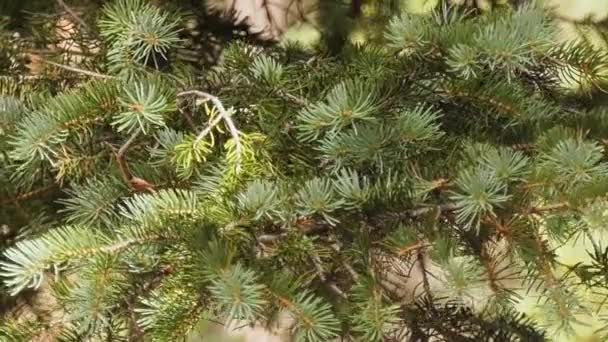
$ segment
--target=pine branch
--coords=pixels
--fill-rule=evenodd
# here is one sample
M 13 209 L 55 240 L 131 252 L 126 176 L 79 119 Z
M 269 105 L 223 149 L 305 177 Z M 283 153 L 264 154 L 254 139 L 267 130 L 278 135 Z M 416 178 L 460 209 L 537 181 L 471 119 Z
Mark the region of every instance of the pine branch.
M 579 285 L 603 291 L 606 263 L 600 231 L 604 229 L 608 172 L 604 137 L 608 131 L 608 112 L 582 96 L 602 89 L 605 82 L 605 53 L 583 45 L 553 46 L 545 12 L 531 6 L 486 14 L 441 6 L 434 15 L 401 14 L 377 33 L 360 26 L 367 41 L 328 55 L 324 47 L 301 50 L 294 45 L 255 46 L 242 41 L 227 46 L 222 67 L 195 73 L 180 56 L 184 36 L 195 50 L 200 37 L 213 41 L 204 27 L 146 0 L 113 0 L 86 18 L 96 18 L 105 57 L 95 69 L 109 71 L 105 74 L 55 62 L 52 51 L 36 49 L 51 72 L 45 77 L 0 77 L 0 119 L 1 175 L 12 205 L 0 209 L 7 223 L 3 234 L 13 239 L 13 228 L 22 227 L 3 257 L 1 275 L 11 294 L 37 286 L 48 271 L 68 269 L 78 281 L 58 281 L 57 297 L 66 313 L 65 335 L 75 340 L 135 338 L 164 341 L 184 340 L 200 319 L 269 322 L 281 311 L 290 313 L 289 339 L 316 342 L 345 338 L 364 341 L 403 340 L 540 340 L 544 331 L 563 332 L 597 303 L 577 293 Z M 20 31 L 28 37 L 0 34 L 0 65 L 15 76 L 29 66 L 19 56 L 31 46 L 47 46 L 47 40 Z M 534 324 L 521 323 L 521 315 L 509 312 L 522 285 L 544 305 Z M 593 264 L 571 265 L 560 250 L 582 236 L 594 246 Z M 34 202 L 37 190 L 18 195 L 19 189 L 33 189 L 54 177 L 65 190 Z M 54 8 L 83 31 L 95 28 L 61 0 Z M 192 113 L 175 105 L 184 101 L 213 107 L 198 125 Z M 381 20 L 397 2 L 368 4 L 382 16 Z M 225 98 L 197 90 L 174 91 L 205 83 Z M 371 20 L 359 1 L 350 2 L 352 14 Z M 582 89 L 565 93 L 559 83 L 564 77 Z M 81 52 L 64 51 L 68 60 L 93 51 L 84 45 Z M 264 1 L 264 21 L 274 7 Z M 228 103 L 244 106 L 238 117 Z M 342 3 L 328 10 L 349 11 Z M 286 0 L 288 10 L 302 1 Z M 215 146 L 217 132 L 224 146 Z M 372 43 L 381 31 L 386 38 Z M 133 175 L 155 180 L 153 185 Z
M 188 91 L 184 91 L 177 94 L 178 97 L 192 95 L 203 98 L 205 101 L 210 100 L 219 111 L 219 116 L 213 122 L 197 135 L 195 143 L 197 143 L 210 133 L 213 128 L 218 124 L 220 120 L 224 120 L 235 143 L 235 147 L 237 158 L 237 164 L 236 166 L 237 172 L 240 172 L 242 159 L 243 147 L 240 138 L 240 133 L 230 117 L 230 113 L 225 109 L 221 101 L 217 97 L 205 92 L 196 90 L 190 90 Z
M 41 285 L 44 278 L 43 272 L 53 266 L 57 271 L 61 264 L 71 260 L 81 259 L 103 253 L 115 254 L 132 246 L 154 241 L 163 237 L 154 234 L 128 238 L 116 241 L 100 233 L 94 233 L 82 227 L 68 226 L 52 230 L 37 239 L 18 242 L 14 247 L 10 248 L 3 253 L 7 261 L 0 262 L 0 276 L 6 278 L 5 284 L 11 289 L 11 294 L 15 295 L 27 288 L 37 288 Z
M 296 320 L 294 329 L 297 334 L 306 338 L 306 340 L 318 342 L 325 341 L 337 336 L 339 321 L 335 318 L 327 305 L 317 297 L 306 291 L 303 291 L 291 298 L 272 292 L 270 293 L 278 302 L 280 306 L 286 309 L 295 316 Z

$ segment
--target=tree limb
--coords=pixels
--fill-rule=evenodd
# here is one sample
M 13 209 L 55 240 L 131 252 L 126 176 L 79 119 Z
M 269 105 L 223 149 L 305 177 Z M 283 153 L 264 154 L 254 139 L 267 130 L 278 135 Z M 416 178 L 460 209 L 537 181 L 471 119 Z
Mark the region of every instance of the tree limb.
M 122 145 L 116 154 L 116 160 L 122 177 L 127 184 L 130 188 L 136 191 L 149 191 L 154 189 L 154 186 L 145 180 L 137 177 L 134 177 L 131 172 L 126 161 L 126 153 L 129 148 L 141 132 L 141 129 L 136 129 L 138 130 L 134 131 L 127 141 Z
M 273 242 L 278 240 L 289 235 L 286 233 L 282 233 L 278 234 L 266 234 L 260 235 L 257 239 L 258 242 L 265 243 Z
M 347 296 L 335 283 L 331 282 L 328 281 L 326 277 L 319 258 L 316 254 L 312 254 L 311 258 L 315 267 L 316 272 L 319 278 L 332 292 L 345 299 L 347 298 Z
M 44 59 L 41 58 L 40 61 L 46 64 L 50 65 L 66 70 L 73 72 L 82 74 L 94 77 L 106 79 L 113 79 L 116 77 L 109 75 L 107 75 L 87 70 L 75 67 L 62 64 L 54 62 Z
M 62 0 L 57 0 L 57 3 L 75 20 L 76 20 L 81 27 L 90 32 L 90 30 L 89 26 L 85 23 L 83 19 L 78 16 L 73 9 L 72 9 Z

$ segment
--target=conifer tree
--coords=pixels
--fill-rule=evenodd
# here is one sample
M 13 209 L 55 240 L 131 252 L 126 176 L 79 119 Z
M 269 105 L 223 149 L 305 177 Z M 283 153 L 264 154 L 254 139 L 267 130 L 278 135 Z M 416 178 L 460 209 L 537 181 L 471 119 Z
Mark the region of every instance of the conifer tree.
M 1 338 L 12 342 L 46 338 L 61 341 L 181 341 L 203 322 L 273 325 L 278 317 L 289 316 L 290 341 L 512 341 L 577 340 L 586 324 L 600 340 L 606 336 L 608 192 L 608 112 L 594 101 L 604 91 L 608 68 L 606 53 L 585 42 L 556 43 L 554 22 L 541 5 L 503 4 L 488 11 L 441 2 L 429 16 L 395 9 L 382 31 L 366 43 L 335 46 L 335 26 L 327 26 L 321 42 L 312 50 L 293 44 L 259 44 L 247 38 L 230 43 L 217 66 L 202 69 L 183 57 L 185 27 L 193 12 L 180 4 L 155 4 L 142 0 L 112 0 L 82 17 L 65 6 L 62 13 L 70 18 L 69 34 L 40 35 L 48 26 L 48 16 L 29 16 L 30 31 L 16 35 L 13 21 L 0 26 L 0 203 L 2 302 Z M 22 317 L 15 303 L 44 291 L 50 317 Z M 572 265 L 559 258 L 565 248 L 578 248 L 589 256 Z M 48 56 L 33 53 L 42 46 L 54 46 Z M 576 82 L 576 92 L 564 84 Z M 39 66 L 34 74 L 32 55 Z

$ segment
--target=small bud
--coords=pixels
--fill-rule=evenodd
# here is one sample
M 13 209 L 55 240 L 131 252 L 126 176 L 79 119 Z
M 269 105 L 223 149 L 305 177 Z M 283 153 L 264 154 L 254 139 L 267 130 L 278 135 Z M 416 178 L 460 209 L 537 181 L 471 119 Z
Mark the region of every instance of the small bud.
M 143 179 L 136 177 L 132 177 L 130 181 L 130 186 L 137 192 L 153 191 L 154 189 L 154 185 Z

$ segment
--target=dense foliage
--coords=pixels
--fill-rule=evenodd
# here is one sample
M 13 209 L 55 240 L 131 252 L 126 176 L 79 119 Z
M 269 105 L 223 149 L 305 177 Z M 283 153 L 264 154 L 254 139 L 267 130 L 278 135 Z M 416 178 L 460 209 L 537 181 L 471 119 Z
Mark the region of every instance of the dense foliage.
M 10 34 L 12 23 L 6 23 L 0 43 L 0 189 L 3 257 L 0 262 L 5 306 L 44 290 L 51 296 L 52 318 L 27 320 L 7 308 L 0 331 L 6 340 L 31 340 L 44 334 L 58 340 L 134 340 L 175 341 L 183 338 L 202 321 L 273 324 L 284 313 L 292 318 L 290 333 L 295 341 L 328 341 L 339 338 L 364 341 L 534 341 L 575 338 L 589 321 L 598 339 L 605 333 L 608 259 L 604 233 L 608 220 L 608 112 L 596 103 L 607 78 L 606 54 L 585 42 L 556 44 L 554 23 L 540 5 L 505 5 L 488 12 L 441 3 L 431 15 L 396 13 L 376 38 L 356 46 L 327 32 L 314 50 L 288 43 L 269 46 L 241 39 L 229 45 L 217 67 L 203 69 L 180 56 L 189 14 L 179 8 L 159 7 L 142 0 L 113 0 L 91 22 L 74 23 L 54 46 L 70 41 L 79 50 L 59 48 L 50 58 L 37 56 L 42 72 L 23 74 L 32 65 L 20 57 L 41 42 Z M 591 250 L 584 262 L 569 264 L 558 256 L 564 246 Z

